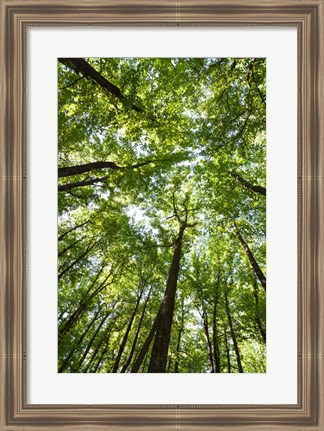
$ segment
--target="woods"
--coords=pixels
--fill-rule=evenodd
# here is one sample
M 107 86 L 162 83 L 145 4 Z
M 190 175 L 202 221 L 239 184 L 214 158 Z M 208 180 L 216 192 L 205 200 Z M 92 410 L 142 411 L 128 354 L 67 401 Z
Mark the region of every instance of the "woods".
M 266 372 L 266 61 L 261 58 L 62 58 L 58 62 L 58 371 L 70 373 L 261 373 Z

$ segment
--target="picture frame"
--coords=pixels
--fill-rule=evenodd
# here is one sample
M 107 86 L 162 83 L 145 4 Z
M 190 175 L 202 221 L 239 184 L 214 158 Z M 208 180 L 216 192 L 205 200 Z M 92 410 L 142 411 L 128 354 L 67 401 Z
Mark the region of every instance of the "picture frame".
M 77 430 L 81 429 L 112 430 L 228 430 L 232 429 L 251 430 L 309 430 L 320 431 L 324 429 L 324 394 L 323 305 L 324 295 L 322 286 L 323 234 L 323 119 L 324 57 L 323 52 L 324 0 L 307 0 L 259 1 L 233 0 L 225 2 L 217 0 L 158 0 L 153 3 L 145 0 L 87 1 L 1 0 L 1 63 L 0 67 L 1 97 L 1 216 L 0 220 L 1 244 L 1 318 L 0 430 Z M 300 161 L 298 175 L 299 192 L 298 217 L 299 224 L 298 245 L 299 254 L 298 265 L 299 276 L 298 297 L 298 403 L 293 405 L 59 405 L 27 404 L 26 337 L 26 294 L 28 287 L 26 281 L 26 182 L 29 178 L 26 174 L 26 71 L 25 64 L 26 30 L 28 26 L 113 25 L 125 26 L 261 26 L 295 26 L 298 31 L 298 155 Z

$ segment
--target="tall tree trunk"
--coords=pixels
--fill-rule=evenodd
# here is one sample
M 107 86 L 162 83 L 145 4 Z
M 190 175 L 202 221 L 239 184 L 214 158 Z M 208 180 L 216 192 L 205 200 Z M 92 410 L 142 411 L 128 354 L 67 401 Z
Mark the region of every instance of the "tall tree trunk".
M 189 209 L 186 207 L 188 198 L 184 200 L 183 205 L 185 215 L 184 220 L 180 218 L 176 203 L 175 195 L 173 192 L 173 203 L 174 215 L 180 223 L 179 233 L 173 244 L 174 250 L 171 265 L 169 271 L 166 288 L 163 299 L 152 327 L 150 332 L 132 369 L 131 372 L 138 372 L 152 341 L 154 340 L 149 364 L 148 368 L 148 372 L 157 373 L 165 372 L 167 363 L 168 350 L 170 341 L 175 301 L 180 264 L 182 247 L 182 240 L 184 232 L 186 228 L 195 226 L 195 224 L 187 224 Z
M 95 241 L 95 242 L 91 244 L 91 241 L 83 253 L 69 265 L 63 270 L 59 273 L 58 277 L 58 281 L 61 278 L 71 269 L 81 260 L 97 245 L 98 241 Z
M 99 339 L 97 344 L 91 357 L 85 368 L 82 372 L 85 373 L 89 372 L 90 369 L 93 362 L 96 358 L 102 346 L 104 340 L 105 340 L 105 344 L 104 353 L 106 353 L 111 333 L 115 325 L 114 321 L 113 324 L 109 325 L 105 328 L 104 332 Z M 99 359 L 94 367 L 96 371 L 101 364 L 102 358 L 105 355 L 100 355 Z M 90 372 L 96 372 L 94 371 L 90 370 L 92 371 Z
M 166 371 L 168 373 L 170 372 L 173 360 L 172 358 L 172 354 L 168 357 Z
M 112 284 L 114 280 L 107 282 L 109 278 L 113 275 L 113 269 L 111 269 L 109 273 L 105 278 L 93 292 L 89 295 L 90 292 L 96 281 L 104 268 L 102 268 L 97 274 L 95 279 L 87 290 L 85 294 L 82 298 L 78 307 L 66 321 L 62 323 L 59 329 L 59 333 L 58 335 L 59 341 L 59 345 L 65 335 L 66 335 L 76 323 L 80 317 L 84 312 L 91 304 L 94 298 L 98 295 L 108 286 Z M 126 261 L 122 261 L 119 268 L 123 268 L 124 262 Z M 113 309 L 115 305 L 119 300 L 119 297 L 112 306 Z
M 161 304 L 158 311 L 150 331 L 132 367 L 131 372 L 132 373 L 137 373 L 139 370 L 147 353 L 149 349 L 157 329 L 159 322 L 161 314 L 162 304 Z
M 227 334 L 226 331 L 226 326 L 224 329 L 224 335 L 225 347 L 226 351 L 227 365 L 228 373 L 231 373 L 231 369 L 230 354 L 230 350 L 228 344 Z
M 264 343 L 266 343 L 266 332 L 261 321 L 260 314 L 259 304 L 258 289 L 255 280 L 255 282 L 253 285 L 254 290 L 255 306 L 255 314 L 256 322 Z
M 146 355 L 143 362 L 141 366 L 140 372 L 144 373 L 147 368 L 147 365 L 149 360 L 149 356 L 147 355 Z
M 78 239 L 68 246 L 63 249 L 62 251 L 58 252 L 58 257 L 60 257 L 73 247 L 74 247 L 74 245 L 78 243 L 84 239 L 84 237 L 82 237 Z
M 240 373 L 244 373 L 241 361 L 240 353 L 235 333 L 232 320 L 231 313 L 228 300 L 228 295 L 226 290 L 225 292 L 225 300 L 226 310 L 228 321 L 228 322 L 230 329 L 231 336 L 234 346 L 234 350 L 235 350 L 238 367 Z
M 76 367 L 75 366 L 73 372 L 78 372 L 80 369 L 91 347 L 99 332 L 108 318 L 111 313 L 112 312 L 108 312 L 103 318 L 99 324 L 97 328 L 88 343 L 87 347 L 79 361 Z
M 60 373 L 64 372 L 64 371 L 69 364 L 70 361 L 73 355 L 76 350 L 81 344 L 83 340 L 91 328 L 94 323 L 97 319 L 99 314 L 99 309 L 94 316 L 91 321 L 87 326 L 85 330 L 82 334 L 80 338 L 78 340 L 74 345 L 74 346 L 70 351 L 68 355 L 64 360 L 61 366 L 59 367 L 58 372 Z
M 229 174 L 245 187 L 245 188 L 261 195 L 266 196 L 266 188 L 262 187 L 263 186 L 254 185 L 250 183 L 236 173 L 234 172 L 229 172 Z
M 181 322 L 178 334 L 177 344 L 176 355 L 176 360 L 174 368 L 174 372 L 177 373 L 179 373 L 179 359 L 181 343 L 181 338 L 184 327 L 184 300 L 182 297 L 181 310 Z
M 105 354 L 107 353 L 109 345 L 111 331 L 109 331 L 106 335 L 105 346 L 100 355 L 95 365 L 90 372 L 95 373 L 99 370 L 98 369 L 102 368 L 102 361 Z
M 266 291 L 266 278 L 258 264 L 255 259 L 248 245 L 245 241 L 237 227 L 236 223 L 234 222 L 233 224 L 235 228 L 237 236 L 239 239 L 242 245 L 247 256 L 254 271 L 265 291 Z
M 65 335 L 69 332 L 76 323 L 80 317 L 85 311 L 89 306 L 96 295 L 100 293 L 109 283 L 106 283 L 109 278 L 112 274 L 111 271 L 101 284 L 88 296 L 82 298 L 78 307 L 72 314 L 60 327 L 58 336 L 59 340 L 59 345 Z M 89 288 L 88 290 L 85 294 L 89 293 Z M 93 287 L 93 282 L 92 285 Z
M 151 287 L 148 294 L 144 304 L 140 319 L 138 325 L 129 356 L 126 362 L 123 366 L 121 372 L 121 373 L 125 373 L 131 362 L 135 351 L 137 342 L 142 324 L 144 317 L 147 304 L 150 297 L 152 287 Z
M 210 338 L 209 332 L 209 328 L 207 316 L 204 310 L 203 311 L 202 315 L 204 331 L 207 344 L 207 348 L 208 356 L 210 364 L 210 368 L 212 373 L 215 373 L 215 370 L 213 358 L 212 344 Z
M 218 332 L 217 319 L 217 308 L 218 298 L 216 295 L 214 300 L 213 317 L 213 344 L 214 356 L 215 370 L 216 374 L 221 372 L 220 367 L 220 361 L 219 340 Z
M 65 322 L 63 326 L 62 321 L 64 314 L 68 312 L 70 309 L 70 307 L 69 306 L 60 312 L 59 318 L 58 318 L 60 322 L 59 329 L 59 338 L 61 337 L 63 332 L 65 332 L 64 327 L 66 324 Z M 77 302 L 81 303 L 83 302 L 83 298 L 85 298 L 88 293 L 94 285 L 101 274 L 104 268 L 103 266 L 98 272 L 95 277 L 93 281 L 91 282 L 89 287 L 86 292 L 85 295 L 83 295 L 80 301 Z
M 131 316 L 127 327 L 121 343 L 119 349 L 114 365 L 112 371 L 114 373 L 118 371 L 119 364 L 130 332 L 132 327 L 133 322 L 136 315 L 139 304 L 143 293 L 144 287 L 143 287 L 140 292 L 139 296 L 138 296 L 134 310 Z
M 58 333 L 58 345 L 59 343 L 59 346 L 63 339 L 76 323 L 77 322 L 79 317 L 83 314 L 89 305 L 91 303 L 87 302 L 83 302 L 83 300 L 78 307 L 67 320 L 64 321 L 60 326 Z
M 155 373 L 163 373 L 166 369 L 168 350 L 170 341 L 172 324 L 173 318 L 176 292 L 179 272 L 182 246 L 182 241 L 183 235 L 186 225 L 182 224 L 180 228 L 178 236 L 174 244 L 174 249 L 172 261 L 169 272 L 165 293 L 162 304 L 160 318 L 157 327 L 149 365 L 148 372 Z

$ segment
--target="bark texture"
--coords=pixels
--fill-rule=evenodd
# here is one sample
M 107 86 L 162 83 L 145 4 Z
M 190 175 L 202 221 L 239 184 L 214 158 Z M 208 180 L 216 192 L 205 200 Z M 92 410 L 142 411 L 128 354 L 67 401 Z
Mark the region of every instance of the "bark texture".
M 236 232 L 238 238 L 242 245 L 250 263 L 254 271 L 265 291 L 266 291 L 266 278 L 258 264 L 255 259 L 248 245 L 245 241 L 238 228 L 237 227 L 236 223 L 234 223 L 234 225 Z
M 238 368 L 240 373 L 244 373 L 242 365 L 240 352 L 236 337 L 233 323 L 229 304 L 227 290 L 225 293 L 225 298 L 226 310 L 230 332 L 233 343 L 237 361 Z
M 234 178 L 247 189 L 259 194 L 266 196 L 266 188 L 263 187 L 258 185 L 254 185 L 249 182 L 234 172 L 229 172 L 230 175 Z
M 129 335 L 132 328 L 133 322 L 135 318 L 139 304 L 141 300 L 143 292 L 143 289 L 142 289 L 137 299 L 134 310 L 133 311 L 131 316 L 120 346 L 112 371 L 113 372 L 117 372 L 118 370 L 120 361 Z
M 174 249 L 173 256 L 168 276 L 166 288 L 162 304 L 159 322 L 157 328 L 148 369 L 148 372 L 155 373 L 161 373 L 166 371 L 168 349 L 169 347 L 174 309 L 176 292 L 179 272 L 182 246 L 182 241 L 185 225 L 181 225 L 178 236 L 174 244 Z

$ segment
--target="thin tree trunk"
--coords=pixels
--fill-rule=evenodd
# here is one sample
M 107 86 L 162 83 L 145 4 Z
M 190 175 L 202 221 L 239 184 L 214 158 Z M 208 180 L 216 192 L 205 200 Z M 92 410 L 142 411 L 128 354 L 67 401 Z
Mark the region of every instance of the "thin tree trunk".
M 225 290 L 225 299 L 226 311 L 232 340 L 234 345 L 234 350 L 235 350 L 238 367 L 240 373 L 244 373 L 241 361 L 240 353 L 234 329 L 229 305 L 227 292 Z
M 103 271 L 104 267 L 103 267 L 96 276 L 94 281 L 87 290 L 85 294 L 81 300 L 79 306 L 72 314 L 65 323 L 60 326 L 59 331 L 59 344 L 63 338 L 66 334 L 75 324 L 80 317 L 89 306 L 94 298 L 102 292 L 105 288 L 113 283 L 113 279 L 111 282 L 107 283 L 108 279 L 112 276 L 113 272 L 113 268 L 105 278 L 99 285 L 91 294 L 92 295 L 87 296 L 90 291 L 94 285 L 100 274 Z M 121 264 L 122 268 L 124 264 L 124 260 Z M 118 302 L 118 298 L 116 302 Z
M 149 360 L 149 358 L 147 354 L 144 359 L 143 364 L 141 366 L 140 372 L 144 373 L 147 368 L 147 364 Z
M 210 364 L 210 368 L 212 373 L 215 373 L 215 370 L 213 358 L 212 346 L 209 333 L 208 320 L 205 311 L 203 310 L 202 316 L 203 320 L 203 324 L 205 335 L 206 340 L 207 344 L 207 348 L 208 356 Z
M 83 300 L 94 285 L 102 272 L 104 268 L 104 266 L 102 266 L 102 268 L 98 272 L 86 292 L 78 302 L 83 304 Z M 60 313 L 58 320 L 59 319 L 60 322 L 62 319 L 64 314 L 68 312 L 70 307 L 67 307 L 66 309 L 61 312 Z M 62 324 L 60 324 L 59 327 L 59 334 L 63 335 L 62 334 Z M 64 325 L 65 327 L 65 324 Z
M 234 172 L 229 172 L 229 174 L 245 187 L 245 188 L 261 195 L 266 196 L 266 188 L 262 187 L 263 186 L 254 185 L 250 183 L 236 173 Z
M 101 321 L 96 330 L 92 336 L 87 346 L 87 347 L 78 363 L 77 370 L 81 370 L 80 369 L 89 351 L 99 332 L 105 323 L 108 318 L 112 313 L 115 307 L 118 302 L 118 300 L 117 300 L 105 315 L 103 319 Z M 105 332 L 106 334 L 106 329 Z
M 74 353 L 78 347 L 79 346 L 80 346 L 82 342 L 94 323 L 97 319 L 99 314 L 99 310 L 98 310 L 90 322 L 81 336 L 78 340 L 74 345 L 73 349 L 71 349 L 68 355 L 64 360 L 61 366 L 59 367 L 58 372 L 60 373 L 64 372 L 64 371 L 68 365 Z
M 218 300 L 217 295 L 214 300 L 213 317 L 213 343 L 215 370 L 216 373 L 220 373 L 220 356 L 218 340 L 219 339 L 218 335 L 217 318 L 217 304 Z
M 105 337 L 106 341 L 105 346 L 106 346 L 104 350 L 107 351 L 106 348 L 109 343 L 110 336 L 115 324 L 115 321 L 111 326 L 107 325 L 104 332 L 100 338 L 99 337 L 98 343 L 90 359 L 85 368 L 82 372 L 86 374 L 89 370 L 93 362 L 97 356 L 100 350 L 100 348 Z M 100 364 L 99 360 L 96 366 L 96 370 Z M 102 357 L 100 357 L 100 362 L 102 359 Z
M 264 343 L 266 343 L 266 333 L 261 321 L 260 314 L 259 304 L 258 289 L 256 283 L 256 281 L 253 285 L 254 290 L 255 306 L 255 314 L 256 322 Z
M 181 348 L 181 338 L 184 327 L 184 299 L 182 299 L 181 310 L 181 325 L 179 329 L 177 343 L 176 356 L 176 360 L 174 368 L 174 372 L 177 373 L 179 373 L 179 356 Z
M 254 61 L 252 61 L 251 64 L 251 75 L 257 89 L 257 91 L 262 102 L 266 107 L 266 101 L 265 97 L 262 93 L 259 87 L 254 74 L 254 70 L 253 67 Z
M 72 328 L 75 324 L 79 317 L 82 315 L 89 305 L 89 303 L 87 302 L 81 302 L 78 308 L 72 314 L 64 324 L 62 323 L 61 327 L 59 329 L 58 340 L 59 345 L 65 336 Z
M 107 335 L 107 339 L 105 345 L 105 347 L 99 357 L 96 364 L 92 370 L 93 373 L 95 373 L 97 372 L 99 367 L 102 368 L 102 360 L 105 354 L 107 353 L 109 345 L 110 337 L 110 333 L 111 333 L 110 331 Z
M 71 269 L 81 260 L 96 246 L 98 242 L 96 240 L 90 247 L 90 244 L 89 244 L 85 251 L 75 260 L 67 267 L 59 273 L 58 277 L 58 281 L 60 279 Z
M 134 310 L 131 316 L 127 327 L 121 343 L 119 349 L 115 362 L 113 367 L 112 372 L 115 373 L 118 371 L 119 364 L 130 332 L 132 327 L 133 322 L 136 315 L 139 304 L 143 294 L 144 286 L 141 290 L 137 300 L 136 303 Z
M 106 314 L 99 324 L 97 328 L 89 341 L 89 342 L 86 349 L 83 354 L 76 367 L 75 366 L 73 372 L 79 372 L 80 369 L 93 343 L 99 332 L 111 313 L 112 312 L 110 312 Z
M 74 242 L 65 248 L 60 252 L 58 253 L 58 257 L 60 257 L 73 247 L 74 247 L 74 245 L 78 243 L 84 239 L 84 237 L 82 237 L 78 239 Z
M 169 373 L 171 369 L 172 361 L 172 355 L 170 355 L 167 362 L 166 372 Z
M 71 232 L 85 225 L 90 221 L 88 219 L 87 221 L 71 228 L 62 234 L 58 237 L 58 241 L 59 241 L 63 240 L 65 236 L 69 234 Z
M 150 288 L 149 292 L 145 301 L 141 315 L 133 342 L 131 350 L 128 358 L 126 362 L 122 368 L 121 373 L 125 373 L 132 360 L 136 347 L 137 342 L 139 335 L 141 327 L 144 317 L 147 304 L 150 297 L 151 289 L 153 288 Z
M 227 363 L 228 373 L 231 373 L 231 369 L 230 354 L 230 350 L 228 344 L 226 329 L 225 327 L 224 329 L 224 333 L 225 347 L 226 351 Z
M 245 241 L 237 227 L 236 223 L 234 222 L 233 224 L 236 230 L 236 233 L 238 238 L 242 245 L 247 256 L 254 271 L 265 291 L 266 291 L 266 278 L 258 264 L 255 259 L 248 245 Z
M 182 241 L 183 235 L 186 225 L 182 224 L 180 228 L 178 236 L 174 244 L 174 249 L 172 261 L 169 272 L 166 289 L 161 308 L 161 315 L 157 327 L 149 365 L 148 372 L 155 373 L 162 373 L 166 370 L 168 350 L 170 341 L 176 293 L 180 264 L 182 245 Z
M 162 304 L 161 304 L 159 308 L 158 312 L 154 321 L 151 329 L 143 345 L 141 350 L 134 363 L 131 370 L 131 373 L 137 373 L 139 370 L 146 355 L 148 351 L 155 334 L 157 329 L 161 314 Z
M 91 295 L 87 297 L 85 296 L 80 302 L 80 304 L 76 310 L 72 314 L 65 323 L 60 326 L 59 330 L 59 343 L 63 338 L 71 329 L 90 304 L 93 298 L 103 290 L 107 286 L 106 282 L 111 275 L 111 271 L 103 281 L 95 290 Z M 89 291 L 89 288 L 86 293 L 86 295 Z M 93 285 L 95 283 L 92 283 L 92 287 Z

